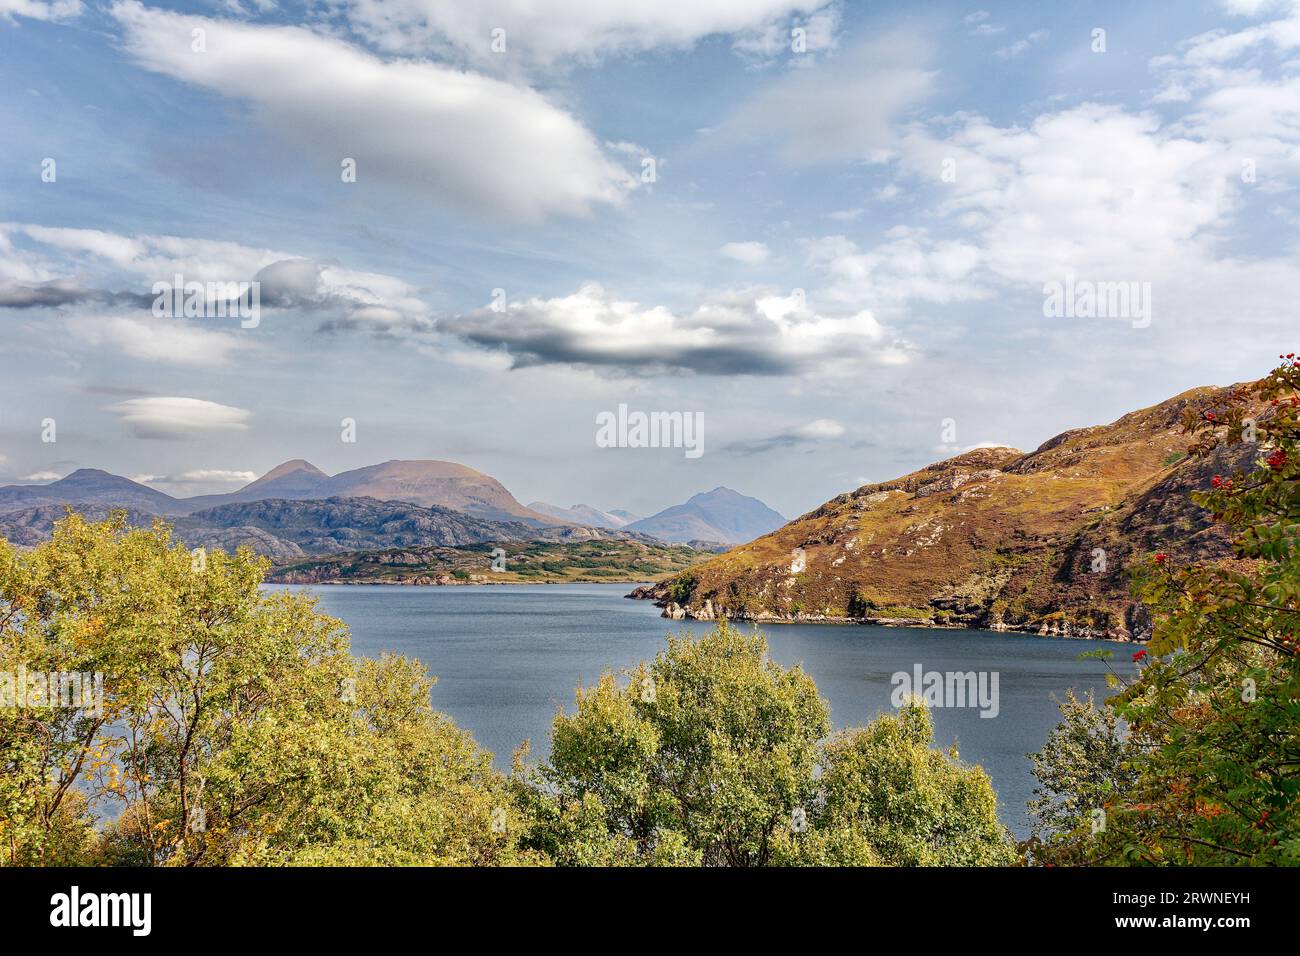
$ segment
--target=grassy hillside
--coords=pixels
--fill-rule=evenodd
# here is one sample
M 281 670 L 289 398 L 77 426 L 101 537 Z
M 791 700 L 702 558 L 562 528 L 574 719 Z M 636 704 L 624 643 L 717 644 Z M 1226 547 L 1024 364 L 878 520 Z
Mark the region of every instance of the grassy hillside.
M 843 494 L 770 534 L 704 562 L 637 595 L 658 600 L 668 617 L 733 618 L 766 621 L 826 620 L 966 626 L 1124 639 L 1144 631 L 1141 608 L 1129 599 L 1126 571 L 1135 559 L 1156 550 L 1213 558 L 1227 557 L 1230 544 L 1186 498 L 1190 488 L 1207 487 L 1211 473 L 1232 471 L 1233 462 L 1188 460 L 1181 420 L 1221 404 L 1226 390 L 1201 387 L 1112 423 L 1064 432 L 1028 454 L 1009 448 L 976 449 L 900 478 Z

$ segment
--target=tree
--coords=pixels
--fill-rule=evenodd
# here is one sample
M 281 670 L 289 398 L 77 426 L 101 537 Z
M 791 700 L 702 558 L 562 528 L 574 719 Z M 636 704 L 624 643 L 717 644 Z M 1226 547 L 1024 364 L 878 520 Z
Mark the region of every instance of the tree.
M 0 542 L 0 674 L 20 670 L 102 674 L 102 708 L 25 706 L 0 711 L 0 836 L 11 864 L 86 862 L 88 835 L 96 863 L 143 865 L 220 865 L 232 863 L 496 863 L 534 860 L 516 853 L 509 788 L 470 737 L 429 706 L 430 679 L 419 664 L 396 656 L 362 662 L 350 657 L 343 623 L 316 612 L 312 597 L 259 591 L 267 563 L 248 552 L 194 555 L 171 541 L 167 525 L 128 530 L 123 514 L 94 525 L 73 514 L 57 524 L 51 541 L 23 554 Z M 122 811 L 96 835 L 93 829 L 115 806 Z
M 923 702 L 915 697 L 892 715 L 881 715 L 867 727 L 842 733 L 828 742 L 824 750 L 821 809 L 817 821 L 819 831 L 848 832 L 861 835 L 884 866 L 991 866 L 1011 864 L 1016 857 L 1006 829 L 997 819 L 997 797 L 983 768 L 961 764 L 955 747 L 947 753 L 933 748 L 933 719 Z
M 1252 865 L 1300 864 L 1300 481 L 1300 361 L 1290 354 L 1267 378 L 1234 391 L 1220 407 L 1189 408 L 1184 426 L 1197 437 L 1189 453 L 1217 460 L 1233 449 L 1251 451 L 1252 467 L 1217 476 L 1192 498 L 1233 530 L 1237 561 L 1176 567 L 1165 554 L 1153 555 L 1137 583 L 1137 591 L 1153 612 L 1153 637 L 1133 658 L 1143 663 L 1139 677 L 1106 704 L 1130 728 L 1121 761 L 1109 771 L 1119 786 L 1102 799 L 1102 827 L 1083 829 L 1077 817 L 1052 820 L 1042 857 L 1052 863 Z M 1083 808 L 1100 795 L 1060 775 L 1061 757 L 1043 752 L 1044 765 L 1058 770 L 1039 779 Z
M 1030 838 L 1024 848 L 1032 863 L 1058 860 L 1061 846 L 1071 842 L 1086 842 L 1095 828 L 1105 826 L 1105 811 L 1122 795 L 1130 792 L 1137 779 L 1131 760 L 1136 756 L 1134 745 L 1124 732 L 1114 709 L 1098 705 L 1091 690 L 1082 700 L 1071 690 L 1060 704 L 1062 722 L 1050 731 L 1043 749 L 1031 757 L 1038 784 L 1028 808 L 1032 823 Z
M 954 756 L 929 750 L 933 727 L 923 705 L 915 703 L 864 728 L 829 738 L 829 709 L 811 678 L 798 667 L 784 669 L 769 659 L 763 635 L 722 624 L 700 638 L 670 636 L 666 650 L 628 672 L 625 683 L 607 672 L 594 687 L 578 691 L 576 712 L 554 718 L 550 761 L 534 768 L 516 756 L 516 789 L 530 822 L 524 842 L 563 865 L 703 865 L 952 864 L 1008 862 L 1012 855 L 1005 831 L 996 821 L 994 793 L 981 769 L 961 766 Z

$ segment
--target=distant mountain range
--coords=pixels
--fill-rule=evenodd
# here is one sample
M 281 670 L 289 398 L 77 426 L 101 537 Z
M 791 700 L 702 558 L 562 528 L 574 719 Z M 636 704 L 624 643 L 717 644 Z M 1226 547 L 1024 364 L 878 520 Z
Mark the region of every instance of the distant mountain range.
M 734 544 L 749 541 L 781 526 L 786 519 L 758 499 L 743 495 L 729 488 L 719 487 L 709 492 L 697 494 L 684 503 L 670 507 L 644 519 L 623 510 L 602 511 L 586 505 L 575 505 L 567 509 L 541 502 L 533 502 L 528 507 L 532 510 L 568 522 L 597 527 L 641 532 L 671 543 L 701 543 Z
M 847 492 L 772 532 L 706 561 L 635 595 L 655 599 L 671 618 L 831 621 L 960 626 L 1122 640 L 1150 633 L 1146 609 L 1131 596 L 1129 570 L 1159 550 L 1179 560 L 1232 561 L 1230 537 L 1188 498 L 1191 490 L 1209 488 L 1211 476 L 1249 467 L 1254 448 L 1222 450 L 1208 459 L 1188 458 L 1183 422 L 1220 409 L 1229 390 L 1200 387 L 1106 425 L 1065 431 L 1029 453 L 1005 447 L 975 449 L 896 479 Z
M 658 544 L 657 538 L 633 532 L 559 524 L 542 527 L 522 521 L 488 521 L 442 507 L 427 507 L 366 497 L 307 500 L 271 499 L 223 505 L 186 515 L 169 516 L 175 535 L 189 547 L 220 548 L 229 552 L 245 545 L 279 563 L 338 553 L 398 548 L 460 547 L 489 542 L 546 542 L 560 544 L 590 541 L 622 541 Z M 68 502 L 0 513 L 0 535 L 19 546 L 32 546 L 48 538 L 55 522 L 65 516 Z M 78 504 L 78 510 L 91 520 L 103 520 L 115 506 L 99 504 Z M 126 514 L 131 525 L 148 527 L 159 515 L 131 507 Z
M 449 509 L 491 521 L 519 521 L 540 526 L 554 526 L 558 520 L 523 507 L 496 479 L 461 464 L 435 460 L 394 460 L 329 476 L 302 459 L 285 462 L 248 485 L 232 493 L 176 498 L 131 480 L 96 469 L 81 469 L 58 481 L 43 485 L 12 485 L 0 487 L 0 512 L 67 503 L 113 505 L 160 515 L 185 515 L 222 505 L 270 499 L 303 500 L 362 497 Z
M 0 486 L 0 535 L 24 547 L 42 541 L 70 506 L 97 520 L 113 509 L 125 509 L 132 524 L 149 525 L 156 516 L 166 517 L 187 545 L 231 549 L 245 544 L 279 562 L 316 555 L 387 548 L 464 546 L 490 541 L 538 541 L 558 543 L 593 540 L 664 541 L 706 550 L 754 538 L 782 524 L 782 517 L 757 500 L 721 487 L 646 519 L 622 510 L 602 511 L 583 504 L 564 509 L 541 502 L 525 507 L 496 479 L 463 465 L 440 460 L 391 461 L 329 476 L 304 459 L 285 462 L 233 493 L 177 498 L 121 476 L 86 467 L 49 484 Z
M 585 504 L 576 504 L 568 508 L 558 506 L 539 501 L 535 501 L 526 506 L 531 510 L 567 523 L 595 527 L 615 529 L 624 527 L 634 521 L 640 517 L 623 510 L 603 511 Z

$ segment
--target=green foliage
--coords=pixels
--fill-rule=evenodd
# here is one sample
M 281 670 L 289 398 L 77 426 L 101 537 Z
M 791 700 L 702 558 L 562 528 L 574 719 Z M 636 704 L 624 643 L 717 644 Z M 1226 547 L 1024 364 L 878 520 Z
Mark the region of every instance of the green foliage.
M 818 830 L 847 831 L 862 836 L 882 864 L 898 866 L 975 866 L 1008 865 L 1016 857 L 1006 830 L 997 819 L 996 795 L 986 774 L 981 767 L 962 765 L 955 749 L 947 753 L 933 749 L 933 721 L 925 705 L 916 698 L 893 715 L 882 715 L 867 727 L 840 733 L 825 745 L 820 785 L 823 807 L 818 815 Z
M 310 596 L 260 590 L 266 563 L 249 552 L 212 552 L 196 563 L 162 523 L 149 530 L 127 528 L 121 514 L 97 525 L 72 514 L 57 525 L 51 542 L 23 553 L 0 543 L 0 674 L 19 669 L 103 674 L 103 711 L 29 705 L 0 709 L 0 862 L 9 865 L 139 866 L 248 865 L 955 865 L 1007 863 L 1011 852 L 984 772 L 932 748 L 932 725 L 923 705 L 912 704 L 863 728 L 830 737 L 829 709 L 807 673 L 771 662 L 763 636 L 722 625 L 702 638 L 670 637 L 666 650 L 618 680 L 611 673 L 578 694 L 576 712 L 555 717 L 550 762 L 530 767 L 522 750 L 511 778 L 493 772 L 488 754 L 429 703 L 432 679 L 418 663 L 401 657 L 352 658 L 343 624 L 317 612 Z
M 1061 812 L 1044 815 L 1045 843 L 1035 850 L 1048 862 L 1132 864 L 1259 865 L 1300 863 L 1300 547 L 1300 467 L 1300 366 L 1290 357 L 1267 378 L 1233 394 L 1224 408 L 1189 408 L 1184 423 L 1197 437 L 1190 454 L 1220 460 L 1224 449 L 1240 449 L 1254 438 L 1252 470 L 1214 478 L 1211 488 L 1192 496 L 1235 532 L 1236 563 L 1174 567 L 1165 555 L 1155 555 L 1141 574 L 1136 590 L 1152 610 L 1154 628 L 1139 678 L 1107 704 L 1130 729 L 1126 741 L 1117 741 L 1113 718 L 1074 714 L 1037 760 L 1044 785 L 1056 792 Z M 1106 826 L 1095 835 L 1081 827 L 1080 813 L 1101 803 Z M 1065 764 L 1092 746 L 1093 765 L 1078 779 L 1070 779 Z M 1098 789 L 1106 779 L 1113 783 L 1110 792 Z
M 864 617 L 874 608 L 870 601 L 866 599 L 860 590 L 854 589 L 847 604 L 846 610 L 847 616 L 855 618 Z
M 349 656 L 343 624 L 316 612 L 311 597 L 259 591 L 266 563 L 246 551 L 208 553 L 201 565 L 158 524 L 152 530 L 126 529 L 123 515 L 97 525 L 73 515 L 58 523 L 52 541 L 23 554 L 0 542 L 0 673 L 29 670 L 102 673 L 104 711 L 25 706 L 0 712 L 0 858 L 11 864 L 191 865 L 321 863 L 477 864 L 519 861 L 511 831 L 496 832 L 491 819 L 497 806 L 516 816 L 506 784 L 469 737 L 429 707 L 429 679 L 419 664 L 397 657 L 361 662 Z M 111 807 L 122 811 L 105 823 Z
M 694 573 L 687 571 L 678 576 L 670 583 L 668 593 L 669 600 L 683 606 L 689 605 L 698 584 L 698 578 Z
M 1131 763 L 1137 752 L 1122 732 L 1115 710 L 1097 705 L 1092 692 L 1080 700 L 1071 689 L 1060 706 L 1063 721 L 1050 732 L 1043 750 L 1031 755 L 1038 784 L 1028 808 L 1032 823 L 1031 837 L 1025 848 L 1032 862 L 1058 861 L 1067 847 L 1086 847 L 1095 827 L 1104 825 L 1104 815 L 1122 794 L 1130 792 L 1137 779 Z M 1081 653 L 1080 657 L 1109 657 L 1110 651 Z
M 625 683 L 606 673 L 594 687 L 579 691 L 575 714 L 557 714 L 552 729 L 552 760 L 536 768 L 517 758 L 516 787 L 531 820 L 524 845 L 541 850 L 563 865 L 870 865 L 878 862 L 921 865 L 1006 863 L 1013 856 L 1005 831 L 996 821 L 996 800 L 983 770 L 961 766 L 954 756 L 930 750 L 932 726 L 923 705 L 911 705 L 899 714 L 829 739 L 829 711 L 811 679 L 799 668 L 784 669 L 768 659 L 764 637 L 723 624 L 701 638 L 670 637 L 667 650 L 629 672 Z

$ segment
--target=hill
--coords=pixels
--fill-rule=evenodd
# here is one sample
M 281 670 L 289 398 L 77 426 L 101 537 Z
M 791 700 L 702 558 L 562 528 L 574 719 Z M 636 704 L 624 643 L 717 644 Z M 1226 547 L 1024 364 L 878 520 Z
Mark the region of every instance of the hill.
M 683 570 L 705 555 L 688 547 L 632 539 L 558 542 L 506 542 L 453 548 L 427 547 L 346 553 L 295 562 L 276 568 L 267 579 L 273 582 L 305 584 L 336 583 L 429 585 L 592 582 L 623 583 L 656 580 Z M 503 552 L 500 571 L 492 571 L 493 553 L 499 547 Z
M 964 626 L 1119 639 L 1143 635 L 1146 627 L 1142 608 L 1129 598 L 1127 571 L 1134 561 L 1158 550 L 1197 559 L 1228 558 L 1231 544 L 1186 497 L 1190 489 L 1207 487 L 1212 473 L 1228 473 L 1241 461 L 1188 459 L 1181 421 L 1186 414 L 1201 414 L 1221 403 L 1227 390 L 1200 387 L 1110 424 L 1066 431 L 1027 454 L 1013 448 L 980 448 L 894 480 L 860 487 L 750 543 L 731 550 L 634 596 L 655 599 L 670 617 L 710 619 L 720 617 L 766 621 L 814 620 Z

